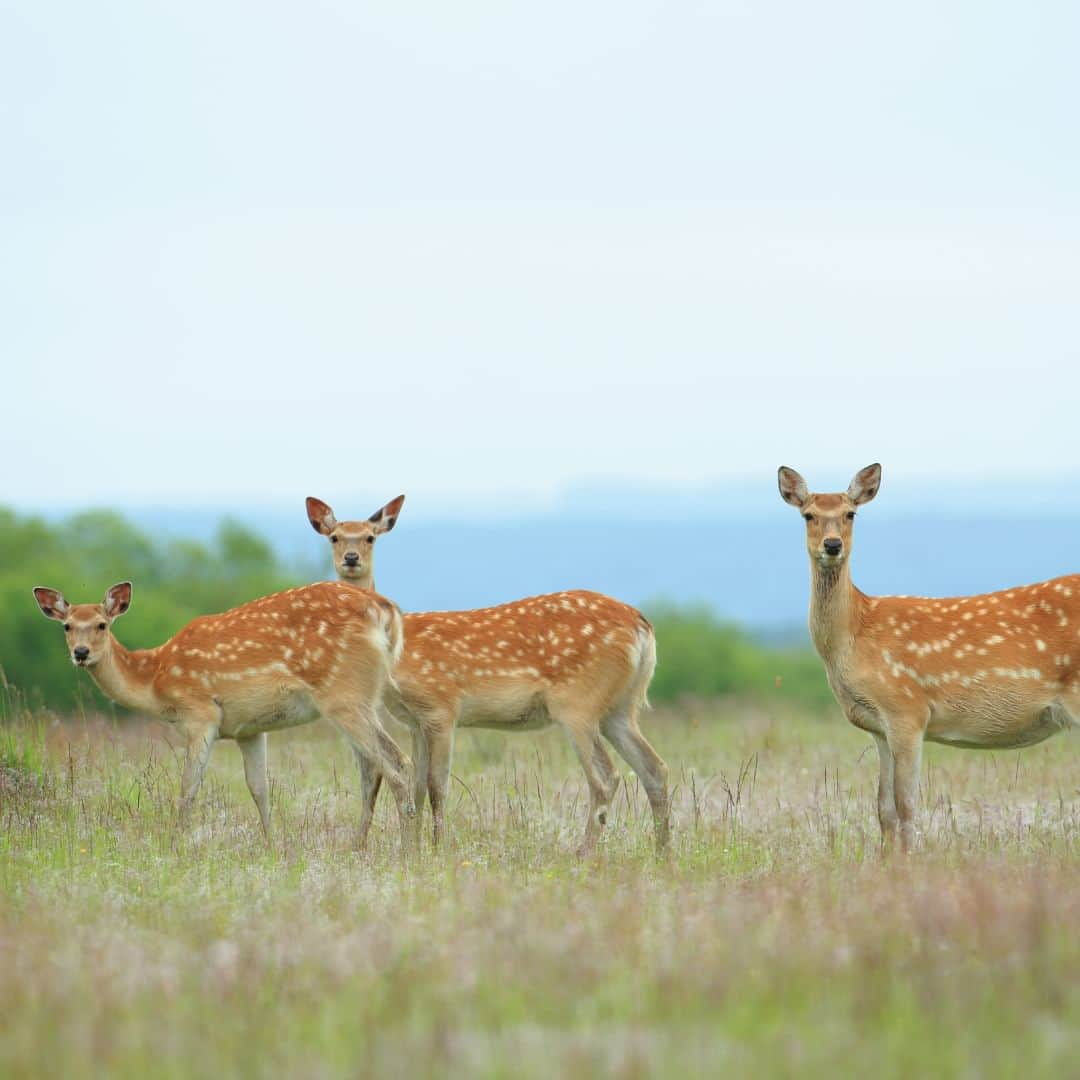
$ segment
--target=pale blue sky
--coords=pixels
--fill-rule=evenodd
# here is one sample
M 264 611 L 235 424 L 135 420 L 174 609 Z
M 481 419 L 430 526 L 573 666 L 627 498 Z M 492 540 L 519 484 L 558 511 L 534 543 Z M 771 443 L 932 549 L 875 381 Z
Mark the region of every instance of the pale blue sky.
M 2 501 L 24 505 L 245 500 L 408 490 L 413 503 L 464 496 L 532 506 L 564 489 L 607 477 L 695 487 L 735 474 L 771 477 L 780 461 L 834 481 L 875 458 L 896 476 L 1080 472 L 1080 320 L 1079 8 L 1073 3 L 649 3 L 105 3 L 8 3 L 0 16 L 0 332 L 5 392 Z

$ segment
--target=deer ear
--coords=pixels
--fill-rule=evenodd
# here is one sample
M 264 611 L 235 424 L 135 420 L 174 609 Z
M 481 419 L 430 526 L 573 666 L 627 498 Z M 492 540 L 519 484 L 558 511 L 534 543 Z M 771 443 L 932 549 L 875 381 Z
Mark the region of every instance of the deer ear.
M 314 530 L 322 535 L 327 536 L 337 527 L 337 521 L 330 506 L 315 497 L 307 497 L 306 502 L 307 515 Z
M 797 471 L 782 465 L 778 470 L 778 484 L 780 493 L 783 500 L 793 506 L 800 508 L 808 501 L 809 493 L 805 480 Z
M 103 605 L 104 612 L 110 618 L 115 618 L 126 612 L 130 606 L 132 595 L 132 586 L 130 582 L 123 582 L 113 586 L 107 591 Z
M 375 527 L 374 531 L 378 535 L 389 531 L 393 528 L 405 500 L 406 495 L 402 494 L 389 502 L 368 519 Z
M 43 614 L 48 618 L 61 621 L 66 615 L 70 606 L 59 591 L 45 587 L 34 587 L 33 592 L 36 601 Z
M 853 479 L 846 492 L 848 498 L 856 505 L 864 504 L 872 500 L 879 491 L 881 480 L 881 464 L 875 463 L 860 470 Z

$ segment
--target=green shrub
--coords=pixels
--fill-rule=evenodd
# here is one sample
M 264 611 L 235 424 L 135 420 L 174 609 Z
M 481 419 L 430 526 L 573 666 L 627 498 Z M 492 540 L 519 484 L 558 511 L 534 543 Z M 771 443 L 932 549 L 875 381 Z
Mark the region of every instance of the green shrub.
M 706 608 L 680 608 L 658 603 L 650 606 L 648 613 L 656 631 L 658 666 L 649 696 L 655 701 L 669 701 L 688 695 L 705 698 L 734 694 L 776 695 L 813 704 L 828 703 L 832 698 L 820 660 L 808 650 L 771 648 L 760 645 L 736 625 L 722 622 Z

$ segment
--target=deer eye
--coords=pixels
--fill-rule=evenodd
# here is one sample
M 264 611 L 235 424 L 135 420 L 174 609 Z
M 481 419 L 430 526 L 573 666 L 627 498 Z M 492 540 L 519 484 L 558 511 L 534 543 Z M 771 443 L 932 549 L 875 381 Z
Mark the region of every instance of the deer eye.
M 71 624 L 69 623 L 64 623 L 63 627 L 65 631 L 66 632 L 70 632 L 71 628 Z
M 803 514 L 804 519 L 808 522 L 814 522 L 814 515 L 810 513 Z
M 331 543 L 336 544 L 337 544 L 339 540 L 338 536 L 334 535 L 329 539 L 331 539 Z
M 856 515 L 854 511 L 850 511 L 846 513 L 847 520 L 852 521 L 854 520 Z
M 97 629 L 100 630 L 105 630 L 106 628 L 106 624 L 105 622 L 101 622 L 100 624 L 99 622 Z
M 369 544 L 373 544 L 374 542 L 374 536 L 368 536 L 367 539 L 367 543 Z

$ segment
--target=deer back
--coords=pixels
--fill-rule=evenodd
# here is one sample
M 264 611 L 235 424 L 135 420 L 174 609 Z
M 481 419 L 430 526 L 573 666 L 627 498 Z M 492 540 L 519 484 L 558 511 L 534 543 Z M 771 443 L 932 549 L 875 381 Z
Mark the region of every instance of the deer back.
M 406 702 L 420 708 L 429 703 L 467 703 L 482 711 L 486 703 L 497 711 L 499 701 L 537 695 L 565 694 L 603 708 L 638 690 L 642 698 L 656 658 L 652 627 L 637 609 L 600 594 L 583 590 L 532 597 L 498 606 L 467 611 L 405 614 L 405 649 L 395 675 Z
M 319 690 L 347 671 L 377 675 L 392 666 L 394 650 L 400 651 L 400 612 L 384 597 L 340 583 L 322 582 L 270 595 L 219 614 L 196 618 L 156 651 L 155 689 L 168 693 L 202 690 L 228 695 L 238 687 L 277 679 L 300 683 Z

